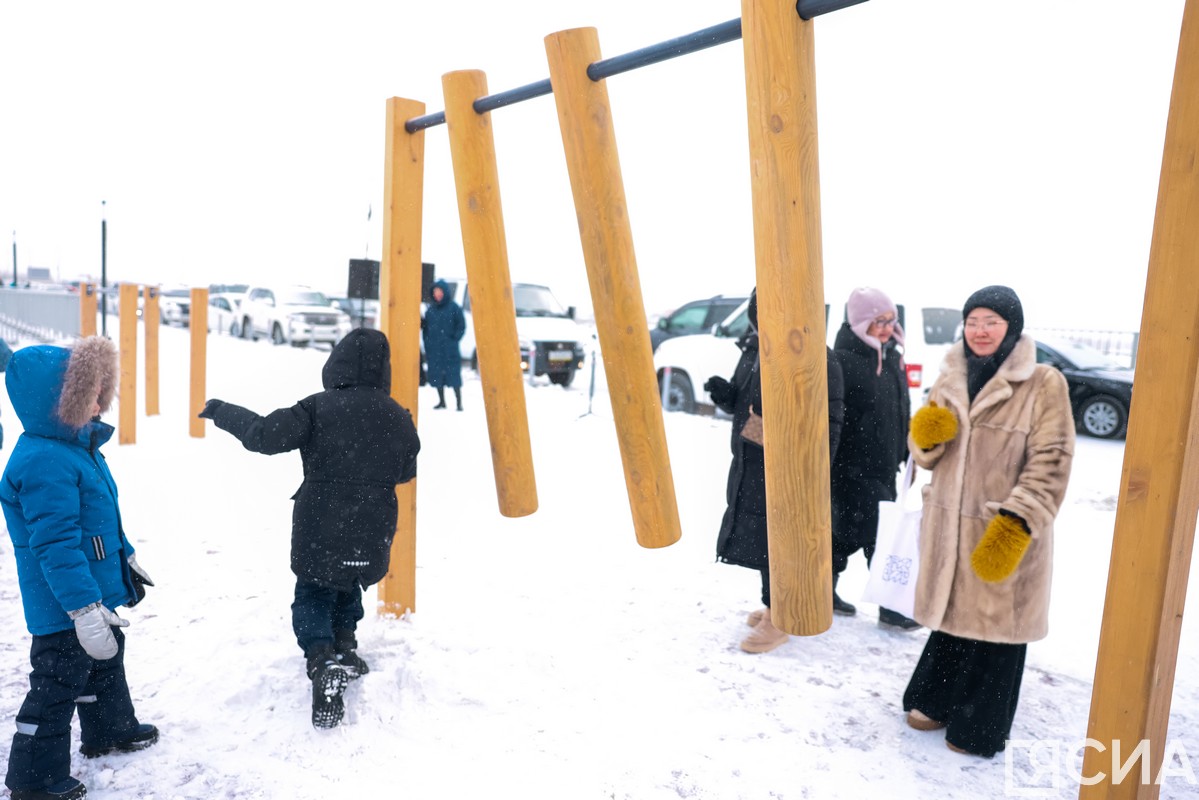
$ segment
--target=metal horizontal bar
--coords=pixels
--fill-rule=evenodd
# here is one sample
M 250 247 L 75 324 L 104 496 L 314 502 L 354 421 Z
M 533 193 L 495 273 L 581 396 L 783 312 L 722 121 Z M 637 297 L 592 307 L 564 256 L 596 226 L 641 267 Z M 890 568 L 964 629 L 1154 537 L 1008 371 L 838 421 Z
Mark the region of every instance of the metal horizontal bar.
M 598 81 L 614 75 L 740 39 L 742 35 L 740 18 L 608 59 L 603 59 L 588 66 L 587 75 L 593 81 Z M 509 105 L 553 93 L 549 78 L 537 82 L 476 99 L 472 105 L 476 112 L 481 114 Z M 867 1 L 863 0 L 797 0 L 796 7 L 798 15 L 805 20 Z M 443 111 L 407 120 L 405 130 L 411 133 L 446 123 Z
M 598 81 L 611 76 L 718 45 L 741 39 L 741 22 L 739 18 L 673 39 L 610 58 L 597 61 L 587 67 L 587 75 L 593 81 Z

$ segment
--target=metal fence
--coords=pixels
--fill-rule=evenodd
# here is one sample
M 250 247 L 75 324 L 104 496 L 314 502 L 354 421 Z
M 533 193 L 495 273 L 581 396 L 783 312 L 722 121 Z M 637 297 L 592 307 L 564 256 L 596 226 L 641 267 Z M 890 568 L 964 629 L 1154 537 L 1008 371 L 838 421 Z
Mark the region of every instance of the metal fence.
M 74 338 L 80 334 L 81 322 L 80 299 L 78 294 L 59 289 L 0 287 L 0 330 L 4 330 L 5 338 L 23 338 L 46 342 Z

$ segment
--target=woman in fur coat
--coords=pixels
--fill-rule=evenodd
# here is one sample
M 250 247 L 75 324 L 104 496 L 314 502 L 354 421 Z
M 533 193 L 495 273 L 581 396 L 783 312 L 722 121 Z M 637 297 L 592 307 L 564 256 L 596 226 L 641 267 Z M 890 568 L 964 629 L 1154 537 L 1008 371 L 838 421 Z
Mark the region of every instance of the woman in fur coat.
M 988 286 L 972 294 L 963 308 L 964 344 L 948 353 L 927 404 L 913 417 L 909 439 L 916 464 L 932 471 L 931 483 L 925 487 L 915 617 L 932 631 L 902 700 L 911 726 L 923 730 L 945 729 L 948 748 L 989 758 L 1005 748 L 1017 704 L 1027 645 L 1046 636 L 1052 566 L 1053 524 L 1066 490 L 1074 447 L 1075 430 L 1065 377 L 1054 368 L 1036 363 L 1035 341 L 1023 332 L 1023 310 L 1017 295 L 1007 286 Z
M 80 720 L 82 752 L 86 757 L 143 749 L 157 742 L 157 728 L 137 721 L 125 675 L 123 627 L 129 624 L 114 613 L 118 606 L 138 603 L 151 583 L 139 566 L 121 523 L 116 484 L 99 449 L 115 430 L 98 418 L 112 404 L 119 374 L 117 351 L 111 340 L 97 336 L 82 339 L 69 349 L 45 344 L 17 349 L 6 369 L 6 387 L 23 429 L 0 481 L 0 503 L 12 542 L 27 627 L 32 635 L 30 690 L 18 714 L 5 780 L 14 800 L 85 797 L 86 787 L 70 775 L 71 722 L 77 708 Z
M 747 311 L 751 327 L 738 343 L 742 355 L 730 381 L 718 376 L 711 377 L 704 385 L 715 405 L 733 416 L 731 443 L 732 455 L 726 492 L 728 505 L 722 521 L 717 544 L 717 556 L 720 561 L 757 570 L 761 573 L 761 597 L 764 608 L 750 614 L 747 622 L 754 630 L 739 644 L 742 650 L 752 653 L 768 652 L 787 641 L 788 634 L 776 628 L 771 621 L 765 485 L 764 449 L 760 442 L 753 441 L 751 418 L 762 416 L 755 288 Z M 831 350 L 826 350 L 829 411 L 830 460 L 837 450 L 843 413 L 841 369 Z

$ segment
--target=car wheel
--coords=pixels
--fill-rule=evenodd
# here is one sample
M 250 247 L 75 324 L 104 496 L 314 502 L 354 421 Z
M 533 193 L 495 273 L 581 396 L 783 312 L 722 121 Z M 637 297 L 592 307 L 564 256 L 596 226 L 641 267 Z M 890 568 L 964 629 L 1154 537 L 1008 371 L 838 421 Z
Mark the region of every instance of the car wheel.
M 242 339 L 256 340 L 257 338 L 253 333 L 253 328 L 251 320 L 247 317 L 242 320 L 240 331 Z
M 286 340 L 284 336 L 280 325 L 276 323 L 272 326 L 271 335 L 271 340 L 273 344 L 278 345 L 284 344 Z
M 680 411 L 691 413 L 695 411 L 695 402 L 694 393 L 690 379 L 686 374 L 674 371 L 670 372 L 670 386 L 663 388 L 662 373 L 659 374 L 659 389 L 663 395 L 665 411 Z
M 1116 398 L 1108 395 L 1096 395 L 1083 403 L 1079 408 L 1078 421 L 1082 432 L 1095 437 L 1111 439 L 1120 437 L 1125 433 L 1127 422 L 1127 410 L 1122 402 Z
M 570 386 L 574 379 L 576 372 L 576 368 L 572 367 L 568 371 L 549 375 L 551 383 L 561 386 L 565 388 Z
M 237 321 L 233 320 L 230 324 L 229 332 L 230 336 L 236 338 L 240 337 L 241 333 L 240 328 Z

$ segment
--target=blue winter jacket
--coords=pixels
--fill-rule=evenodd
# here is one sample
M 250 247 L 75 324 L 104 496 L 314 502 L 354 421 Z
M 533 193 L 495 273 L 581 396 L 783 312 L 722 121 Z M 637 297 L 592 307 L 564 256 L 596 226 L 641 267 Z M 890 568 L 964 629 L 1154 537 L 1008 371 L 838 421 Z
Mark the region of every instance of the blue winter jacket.
M 111 609 L 136 600 L 127 559 L 134 551 L 122 530 L 116 486 L 99 447 L 112 436 L 113 427 L 95 420 L 76 431 L 60 421 L 55 412 L 70 356 L 69 349 L 52 346 L 29 346 L 16 351 L 7 367 L 6 383 L 11 402 L 24 427 L 0 481 L 0 501 L 14 549 L 27 626 L 32 635 L 45 635 L 74 628 L 66 612 L 101 601 Z

